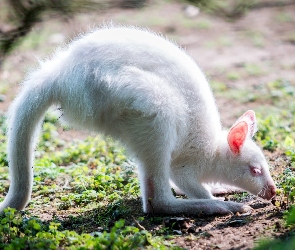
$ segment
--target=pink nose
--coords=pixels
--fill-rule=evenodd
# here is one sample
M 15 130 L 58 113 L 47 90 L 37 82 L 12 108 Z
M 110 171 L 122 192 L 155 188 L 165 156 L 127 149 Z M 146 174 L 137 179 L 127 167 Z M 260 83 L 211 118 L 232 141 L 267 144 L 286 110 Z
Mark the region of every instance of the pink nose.
M 261 192 L 260 192 L 258 196 L 259 196 L 264 199 L 269 200 L 273 198 L 276 194 L 276 186 L 273 184 L 267 184 L 263 190 L 265 191 Z
M 268 200 L 269 200 L 273 198 L 276 194 L 276 186 L 274 185 L 269 185 L 266 190 L 265 197 L 261 197 Z
M 271 196 L 270 194 L 271 197 L 270 198 L 274 197 L 276 194 L 276 186 L 271 186 L 270 188 L 270 192 Z

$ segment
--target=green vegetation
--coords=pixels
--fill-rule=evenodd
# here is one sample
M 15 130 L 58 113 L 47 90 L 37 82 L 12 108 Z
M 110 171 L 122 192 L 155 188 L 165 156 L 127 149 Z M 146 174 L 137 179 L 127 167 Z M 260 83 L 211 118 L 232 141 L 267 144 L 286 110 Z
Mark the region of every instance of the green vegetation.
M 55 249 L 59 248 L 68 249 L 136 249 L 143 247 L 149 249 L 177 248 L 166 242 L 163 237 L 153 236 L 148 231 L 131 226 L 134 220 L 139 221 L 145 220 L 142 216 L 138 179 L 135 172 L 134 164 L 127 159 L 122 149 L 110 139 L 104 140 L 100 137 L 89 137 L 84 140 L 71 142 L 66 142 L 59 138 L 58 128 L 56 124 L 56 118 L 48 115 L 43 125 L 43 132 L 36 153 L 34 176 L 33 199 L 28 205 L 26 214 L 22 214 L 12 209 L 7 209 L 4 216 L 0 220 L 0 249 Z M 8 191 L 8 171 L 5 150 L 5 120 L 2 116 L 0 126 L 0 139 L 1 143 L 0 158 L 1 169 L 0 174 L 0 193 L 3 201 L 4 193 Z M 51 220 L 42 221 L 36 216 L 41 215 L 44 210 L 53 215 Z M 68 214 L 66 219 L 61 219 L 57 214 Z M 137 219 L 131 216 L 136 216 L 139 215 Z
M 58 125 L 56 116 L 48 114 L 43 124 L 43 132 L 40 136 L 40 141 L 35 153 L 35 158 L 33 197 L 26 210 L 25 214 L 8 209 L 0 221 L 0 248 L 9 249 L 55 249 L 59 248 L 72 249 L 111 249 L 161 248 L 177 248 L 173 245 L 173 234 L 170 229 L 160 226 L 152 233 L 144 229 L 139 223 L 159 225 L 163 224 L 163 217 L 156 218 L 142 217 L 139 186 L 136 169 L 133 163 L 128 160 L 123 149 L 109 138 L 103 139 L 99 136 L 95 137 L 88 137 L 83 140 L 67 141 L 62 139 L 59 132 L 62 128 Z M 254 86 L 255 94 L 277 108 L 270 113 L 258 112 L 259 130 L 254 139 L 265 149 L 271 151 L 282 150 L 290 161 L 290 165 L 286 168 L 275 178 L 277 182 L 279 199 L 276 205 L 281 207 L 284 202 L 289 206 L 293 207 L 295 196 L 295 176 L 294 172 L 295 160 L 294 140 L 295 136 L 295 106 L 291 102 L 295 94 L 295 87 L 290 82 L 282 80 L 268 83 L 264 87 Z M 2 115 L 0 122 L 0 194 L 2 200 L 9 187 L 6 153 L 5 119 Z M 213 82 L 214 93 L 230 92 L 234 97 L 240 90 L 231 88 L 220 82 Z M 287 227 L 294 227 L 295 208 L 286 214 Z M 247 193 L 233 197 L 237 200 L 247 199 Z M 44 209 L 51 216 L 46 219 L 42 218 Z M 242 90 L 247 94 L 254 92 L 252 88 Z M 263 241 L 259 246 L 268 246 Z M 277 241 L 278 247 L 282 243 Z M 293 238 L 289 241 L 292 245 Z
M 109 138 L 93 137 L 68 142 L 62 139 L 58 131 L 62 130 L 57 123 L 58 118 L 52 115 L 47 115 L 43 124 L 43 132 L 40 137 L 40 142 L 35 153 L 34 183 L 32 200 L 27 207 L 25 214 L 17 213 L 12 209 L 8 209 L 0 221 L 0 248 L 9 249 L 55 249 L 59 248 L 72 249 L 128 249 L 149 248 L 154 249 L 177 248 L 172 245 L 173 239 L 173 232 L 161 225 L 163 221 L 162 217 L 155 218 L 143 217 L 139 193 L 139 186 L 135 165 L 128 160 L 123 149 Z M 289 81 L 278 80 L 267 84 L 262 88 L 255 86 L 255 94 L 259 95 L 264 101 L 268 100 L 278 109 L 267 115 L 258 112 L 259 130 L 255 138 L 264 149 L 271 151 L 282 150 L 290 161 L 290 165 L 282 171 L 276 178 L 279 198 L 277 206 L 281 206 L 283 201 L 291 208 L 295 197 L 295 176 L 294 172 L 295 160 L 294 140 L 295 136 L 295 107 L 292 103 L 295 93 L 295 88 Z M 5 119 L 2 115 L 0 122 L 0 194 L 2 200 L 9 187 L 6 153 Z M 213 86 L 215 92 L 220 93 L 229 90 L 228 86 L 216 81 Z M 158 225 L 156 230 L 152 233 L 133 222 Z M 294 213 L 292 209 L 290 214 L 286 213 L 287 227 L 294 227 Z M 246 199 L 247 193 L 233 198 L 240 200 Z M 44 220 L 44 211 L 51 216 Z M 239 90 L 231 90 L 233 95 Z M 253 89 L 245 90 L 249 94 Z M 276 242 L 280 248 L 281 241 Z M 293 238 L 289 241 L 292 245 Z
M 212 27 L 212 23 L 210 22 L 211 21 L 206 19 L 202 18 L 204 19 L 199 19 L 199 20 L 195 22 L 197 28 L 206 30 L 211 28 Z
M 265 239 L 260 241 L 259 245 L 254 249 L 256 250 L 264 250 L 268 249 L 275 250 L 290 250 L 294 249 L 295 243 L 295 238 L 294 233 L 292 234 L 293 233 L 285 235 L 285 239 L 278 239 L 270 241 L 269 239 Z M 290 228 L 289 229 L 294 231 L 295 225 L 295 206 L 292 206 L 289 211 L 285 213 L 286 227 Z M 293 183 L 294 185 L 294 180 Z
M 4 217 L 0 220 L 0 249 L 43 249 L 87 249 L 136 249 L 144 247 L 148 249 L 164 249 L 165 247 L 158 236 L 153 238 L 151 234 L 144 230 L 129 226 L 124 226 L 124 220 L 118 220 L 109 232 L 93 232 L 90 234 L 83 233 L 79 234 L 74 231 L 64 230 L 61 228 L 61 224 L 57 222 L 44 223 L 38 219 L 33 217 L 28 219 L 23 217 L 13 209 L 6 209 Z
M 239 72 L 235 71 L 231 71 L 227 73 L 226 77 L 230 80 L 235 81 L 240 79 L 241 78 L 241 74 L 240 76 Z
M 259 47 L 261 48 L 265 46 L 266 39 L 265 38 L 261 32 L 254 30 L 250 29 L 252 30 L 247 30 L 244 32 L 245 38 L 249 39 L 255 47 Z
M 289 22 L 293 21 L 294 18 L 292 14 L 291 16 L 291 13 L 288 13 L 282 12 L 278 14 L 277 14 L 275 18 L 278 22 L 282 23 Z

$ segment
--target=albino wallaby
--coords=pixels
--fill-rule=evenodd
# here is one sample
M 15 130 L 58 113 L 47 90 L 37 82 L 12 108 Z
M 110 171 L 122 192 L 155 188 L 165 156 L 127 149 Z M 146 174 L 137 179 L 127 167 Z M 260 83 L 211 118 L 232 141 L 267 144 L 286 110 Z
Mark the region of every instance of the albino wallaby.
M 267 163 L 261 150 L 251 139 L 257 129 L 254 111 L 247 111 L 233 126 L 228 132 L 222 130 L 219 114 L 209 85 L 204 75 L 196 64 L 182 49 L 158 35 L 134 28 L 118 27 L 107 27 L 92 32 L 74 41 L 66 48 L 57 52 L 53 58 L 41 64 L 39 69 L 34 72 L 25 80 L 23 89 L 10 108 L 8 127 L 8 157 L 11 182 L 8 194 L 0 207 L 0 211 L 7 207 L 13 207 L 19 210 L 24 209 L 30 198 L 33 178 L 33 154 L 38 128 L 47 109 L 52 105 L 57 105 L 62 108 L 65 121 L 74 127 L 94 131 L 99 131 L 120 140 L 138 161 L 139 173 L 144 212 L 171 214 L 183 213 L 196 214 L 222 214 L 248 211 L 250 207 L 239 203 L 221 201 L 213 198 L 212 194 L 204 188 L 203 183 L 223 183 L 236 186 L 266 199 L 271 199 L 275 194 L 275 185 L 270 175 Z M 173 196 L 170 188 L 169 179 L 190 198 L 178 199 Z

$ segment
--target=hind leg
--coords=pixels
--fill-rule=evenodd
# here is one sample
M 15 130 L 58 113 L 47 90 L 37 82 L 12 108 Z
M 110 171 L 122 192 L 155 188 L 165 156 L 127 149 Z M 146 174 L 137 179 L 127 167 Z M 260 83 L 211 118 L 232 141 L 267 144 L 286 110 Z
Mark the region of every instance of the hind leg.
M 169 208 L 175 199 L 170 188 L 169 177 L 171 158 L 171 154 L 175 144 L 173 139 L 173 129 L 170 125 L 165 127 L 165 122 L 158 122 L 153 118 L 142 117 L 142 118 L 136 120 L 136 128 L 127 126 L 123 131 L 128 135 L 128 142 L 127 146 L 138 161 L 140 184 L 144 212 L 149 213 L 165 213 L 169 212 Z M 169 128 L 171 131 L 169 134 Z M 172 135 L 169 137 L 166 135 Z
M 170 188 L 169 181 L 169 161 L 167 161 L 163 158 L 162 160 L 153 160 L 143 161 L 139 168 L 139 174 L 141 190 L 143 204 L 143 208 L 144 212 L 149 213 L 169 213 L 169 208 L 173 203 L 175 199 Z

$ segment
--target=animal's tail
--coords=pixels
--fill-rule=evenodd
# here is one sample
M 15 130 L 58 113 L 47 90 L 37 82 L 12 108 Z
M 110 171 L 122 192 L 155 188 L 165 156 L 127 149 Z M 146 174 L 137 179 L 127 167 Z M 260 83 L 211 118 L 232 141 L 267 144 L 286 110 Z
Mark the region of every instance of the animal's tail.
M 3 202 L 0 205 L 0 214 L 5 208 L 10 207 L 15 208 L 18 210 L 22 210 L 27 204 L 30 199 L 33 179 L 33 154 L 39 125 L 46 111 L 54 102 L 54 95 L 51 87 L 53 79 L 44 75 L 40 76 L 40 71 L 39 74 L 33 76 L 27 80 L 23 90 L 13 103 L 8 113 L 8 126 L 7 130 L 8 140 L 8 156 L 10 180 L 10 186 L 9 191 Z

